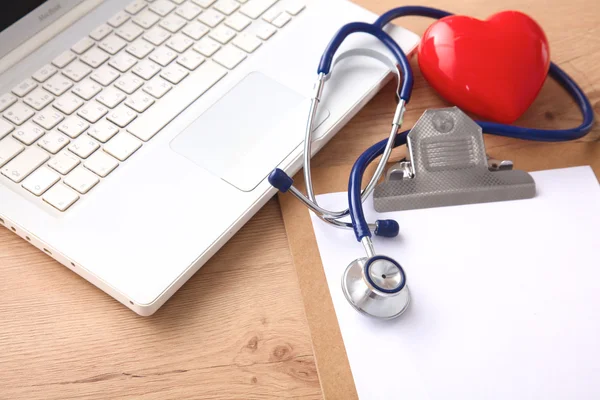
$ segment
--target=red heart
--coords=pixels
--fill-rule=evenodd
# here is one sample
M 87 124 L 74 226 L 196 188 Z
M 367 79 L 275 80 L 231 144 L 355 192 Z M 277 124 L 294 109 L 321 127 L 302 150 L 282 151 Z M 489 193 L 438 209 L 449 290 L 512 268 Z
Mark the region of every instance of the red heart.
M 419 48 L 419 66 L 424 76 L 434 89 L 446 99 L 460 108 L 490 120 L 510 124 L 523 114 L 532 103 L 541 89 L 548 72 L 550 60 L 549 47 L 545 34 L 539 25 L 527 15 L 514 11 L 506 11 L 494 15 L 484 21 L 464 16 L 450 16 L 441 19 L 429 27 L 422 38 Z

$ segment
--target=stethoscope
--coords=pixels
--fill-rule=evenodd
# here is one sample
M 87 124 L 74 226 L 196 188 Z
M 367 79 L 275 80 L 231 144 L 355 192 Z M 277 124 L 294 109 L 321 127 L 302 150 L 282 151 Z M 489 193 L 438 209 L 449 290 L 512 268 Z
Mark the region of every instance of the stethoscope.
M 406 105 L 410 100 L 413 84 L 413 75 L 408 59 L 401 48 L 383 29 L 390 21 L 403 16 L 422 16 L 439 19 L 453 14 L 438 9 L 419 6 L 403 6 L 391 10 L 382 15 L 372 24 L 357 22 L 347 24 L 338 31 L 326 48 L 318 68 L 318 79 L 315 84 L 305 131 L 303 165 L 306 195 L 293 186 L 293 179 L 280 169 L 275 169 L 268 178 L 271 185 L 283 192 L 289 191 L 325 222 L 339 228 L 353 229 L 357 240 L 363 245 L 367 257 L 354 260 L 346 269 L 342 279 L 342 289 L 349 303 L 358 311 L 377 318 L 390 319 L 401 315 L 408 307 L 410 300 L 409 288 L 406 284 L 406 275 L 401 265 L 390 257 L 376 254 L 372 240 L 372 234 L 385 237 L 396 237 L 399 231 L 399 224 L 393 220 L 378 220 L 371 224 L 366 221 L 362 204 L 372 192 L 383 173 L 393 148 L 404 145 L 409 131 L 400 132 Z M 326 80 L 330 73 L 334 56 L 339 47 L 348 36 L 358 32 L 370 34 L 382 42 L 391 53 L 395 60 L 403 78 L 397 88 L 398 103 L 392 122 L 391 131 L 388 138 L 377 143 L 361 154 L 354 164 L 350 174 L 348 188 L 348 208 L 341 211 L 332 211 L 321 207 L 316 200 L 313 189 L 310 164 L 313 124 Z M 585 94 L 573 80 L 555 64 L 551 62 L 548 74 L 561 85 L 577 103 L 583 116 L 583 122 L 577 128 L 558 130 L 534 129 L 476 120 L 485 133 L 530 140 L 554 142 L 574 140 L 583 137 L 591 130 L 594 120 L 593 110 Z M 380 156 L 381 157 L 374 174 L 365 188 L 361 190 L 363 176 L 368 166 Z M 352 222 L 342 221 L 349 215 Z

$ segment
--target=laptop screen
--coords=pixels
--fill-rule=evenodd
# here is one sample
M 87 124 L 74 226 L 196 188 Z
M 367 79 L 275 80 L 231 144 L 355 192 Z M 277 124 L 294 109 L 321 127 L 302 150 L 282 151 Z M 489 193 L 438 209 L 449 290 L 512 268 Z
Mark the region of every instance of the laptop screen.
M 0 31 L 4 30 L 17 21 L 32 11 L 39 6 L 46 2 L 48 0 L 20 0 L 13 2 L 8 7 L 4 7 L 0 15 Z

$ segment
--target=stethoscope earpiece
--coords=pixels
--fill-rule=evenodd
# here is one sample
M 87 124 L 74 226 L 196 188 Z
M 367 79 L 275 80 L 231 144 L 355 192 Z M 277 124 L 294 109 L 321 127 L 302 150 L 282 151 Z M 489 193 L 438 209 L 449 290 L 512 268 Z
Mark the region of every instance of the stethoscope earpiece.
M 406 281 L 406 276 L 401 266 L 394 260 L 385 256 L 375 256 L 373 257 L 356 259 L 347 267 L 342 277 L 342 290 L 349 303 L 358 311 L 366 315 L 382 319 L 391 319 L 399 316 L 407 309 L 410 302 L 410 293 Z

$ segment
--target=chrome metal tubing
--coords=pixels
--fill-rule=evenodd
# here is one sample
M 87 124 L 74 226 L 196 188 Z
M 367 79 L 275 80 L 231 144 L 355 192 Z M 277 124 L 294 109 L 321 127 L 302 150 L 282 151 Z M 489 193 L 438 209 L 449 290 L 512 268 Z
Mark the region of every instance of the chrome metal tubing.
M 321 219 L 326 222 L 336 227 L 346 229 L 353 229 L 351 222 L 339 221 L 338 219 L 326 217 L 324 212 L 325 210 L 310 200 L 301 192 L 293 185 L 287 190 L 312 211 Z M 369 223 L 368 225 L 371 231 L 375 230 L 377 226 L 375 223 Z
M 312 135 L 314 120 L 317 112 L 325 81 L 326 75 L 321 72 L 318 77 L 318 80 L 315 84 L 314 90 L 315 92 L 311 102 L 308 119 L 306 125 L 304 142 L 303 165 L 304 176 L 306 185 L 307 196 L 312 202 L 316 203 L 313 189 L 311 171 L 312 139 Z
M 370 258 L 375 256 L 375 252 L 371 237 L 366 236 L 361 239 L 361 243 L 362 243 L 368 257 Z

